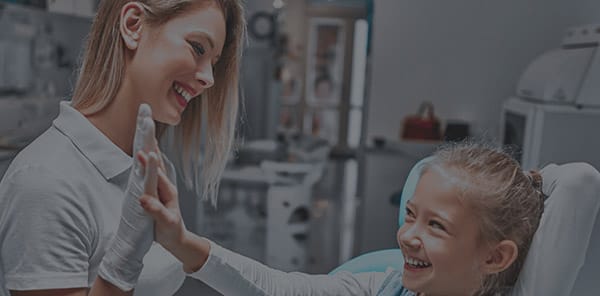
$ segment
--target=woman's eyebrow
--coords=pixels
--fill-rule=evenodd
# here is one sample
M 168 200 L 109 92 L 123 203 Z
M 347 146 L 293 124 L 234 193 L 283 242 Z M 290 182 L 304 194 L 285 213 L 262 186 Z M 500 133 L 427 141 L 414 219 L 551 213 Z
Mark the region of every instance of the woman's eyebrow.
M 215 50 L 215 44 L 214 40 L 209 33 L 206 32 L 201 30 L 195 30 L 191 32 L 191 34 L 199 36 L 206 40 L 208 42 L 212 52 L 213 51 Z M 218 61 L 221 57 L 221 54 L 216 54 L 214 59 Z
M 211 50 L 214 50 L 215 48 L 215 44 L 214 40 L 211 36 L 211 35 L 204 31 L 200 30 L 195 30 L 190 33 L 192 34 L 200 36 L 207 40 L 208 43 L 211 48 Z

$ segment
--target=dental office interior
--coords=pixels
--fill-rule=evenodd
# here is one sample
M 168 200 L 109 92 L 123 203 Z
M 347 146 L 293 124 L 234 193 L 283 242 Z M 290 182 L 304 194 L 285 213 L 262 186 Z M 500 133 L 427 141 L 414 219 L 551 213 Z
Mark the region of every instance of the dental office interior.
M 592 0 L 448 1 L 350 0 L 249 0 L 245 2 L 249 40 L 243 56 L 241 86 L 244 97 L 235 150 L 222 177 L 217 207 L 203 201 L 180 183 L 180 202 L 186 227 L 229 248 L 280 270 L 327 273 L 357 255 L 383 249 L 397 248 L 396 231 L 403 186 L 412 167 L 445 143 L 473 137 L 508 148 L 525 169 L 538 169 L 550 163 L 586 162 L 600 169 L 600 51 L 600 2 Z M 94 0 L 0 1 L 0 176 L 4 174 L 14 155 L 49 127 L 58 114 L 59 102 L 70 98 L 80 53 L 98 2 Z M 204 284 L 188 277 L 174 295 L 219 295 Z

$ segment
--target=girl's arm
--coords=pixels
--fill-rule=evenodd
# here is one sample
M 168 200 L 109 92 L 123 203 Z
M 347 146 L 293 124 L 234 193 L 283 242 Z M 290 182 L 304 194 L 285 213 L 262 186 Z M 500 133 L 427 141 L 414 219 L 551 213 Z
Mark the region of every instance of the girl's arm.
M 204 282 L 224 295 L 275 295 L 279 296 L 292 295 L 376 295 L 385 273 L 365 273 L 356 275 L 343 272 L 332 276 L 328 275 L 312 275 L 296 272 L 284 272 L 270 268 L 251 259 L 225 249 L 210 241 L 186 230 L 180 214 L 176 188 L 161 171 L 159 171 L 158 186 L 158 198 L 148 195 L 143 196 L 140 201 L 142 206 L 155 220 L 155 239 L 164 247 L 183 263 L 183 268 L 191 276 Z

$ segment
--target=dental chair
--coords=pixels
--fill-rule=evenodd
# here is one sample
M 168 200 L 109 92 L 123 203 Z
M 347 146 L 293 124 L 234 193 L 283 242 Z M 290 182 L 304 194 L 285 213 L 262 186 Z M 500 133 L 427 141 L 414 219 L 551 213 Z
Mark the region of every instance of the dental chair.
M 542 190 L 548 197 L 544 205 L 544 210 L 539 227 L 534 236 L 531 247 L 517 282 L 512 291 L 512 296 L 585 296 L 600 295 L 600 173 L 590 165 L 583 163 L 569 163 L 562 165 L 549 164 L 542 169 L 543 186 Z M 352 259 L 333 270 L 330 275 L 344 270 L 353 273 L 368 272 L 383 272 L 389 268 L 402 270 L 404 265 L 402 253 L 399 249 L 388 249 L 365 254 Z M 406 202 L 413 194 L 423 166 L 431 159 L 427 158 L 417 163 L 410 172 L 403 189 L 400 206 L 399 225 L 403 225 Z

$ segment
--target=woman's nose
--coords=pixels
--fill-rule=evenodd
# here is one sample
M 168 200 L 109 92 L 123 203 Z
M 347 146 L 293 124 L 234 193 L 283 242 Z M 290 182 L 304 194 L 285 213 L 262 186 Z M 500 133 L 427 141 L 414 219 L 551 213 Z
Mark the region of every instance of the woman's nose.
M 195 75 L 195 78 L 199 81 L 201 85 L 204 89 L 209 88 L 214 85 L 214 82 L 213 69 L 212 65 L 207 65 L 209 66 L 204 66 L 198 69 L 198 70 Z

